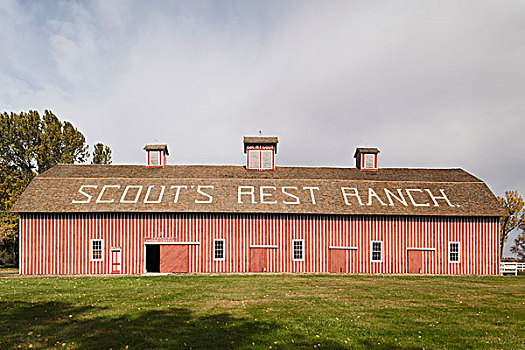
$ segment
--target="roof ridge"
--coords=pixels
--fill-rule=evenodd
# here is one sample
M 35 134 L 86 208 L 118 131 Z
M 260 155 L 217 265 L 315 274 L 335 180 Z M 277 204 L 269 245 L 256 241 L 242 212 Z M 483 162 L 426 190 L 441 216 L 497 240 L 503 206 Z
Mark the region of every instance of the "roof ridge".
M 390 183 L 394 182 L 405 183 L 429 183 L 436 184 L 440 183 L 447 184 L 464 184 L 485 183 L 482 181 L 433 181 L 429 180 L 425 181 L 421 180 L 384 180 L 362 179 L 329 179 L 307 178 L 256 178 L 234 177 L 229 178 L 221 177 L 208 177 L 204 178 L 186 177 L 57 177 L 47 176 L 45 177 L 40 177 L 37 179 L 56 179 L 60 180 L 73 179 L 81 179 L 85 180 L 89 179 L 112 180 L 110 179 L 119 180 L 164 180 L 168 179 L 185 180 L 219 180 L 223 181 L 234 180 L 278 181 L 323 181 L 331 181 L 366 182 L 383 182 Z
M 55 167 L 73 166 L 74 167 L 108 167 L 106 168 L 115 167 L 134 167 L 149 168 L 143 164 L 58 164 L 51 168 L 45 171 L 47 172 Z M 430 168 L 408 167 L 382 167 L 377 171 L 386 170 L 430 170 L 434 171 L 445 170 L 459 170 L 468 173 L 467 171 L 462 168 L 457 167 L 443 168 Z M 245 165 L 233 165 L 211 164 L 170 164 L 163 166 L 163 168 L 186 167 L 230 167 L 245 168 Z M 306 169 L 304 168 L 325 169 L 358 169 L 354 167 L 319 166 L 295 165 L 285 165 L 283 166 L 276 166 L 275 169 L 284 168 L 299 168 Z

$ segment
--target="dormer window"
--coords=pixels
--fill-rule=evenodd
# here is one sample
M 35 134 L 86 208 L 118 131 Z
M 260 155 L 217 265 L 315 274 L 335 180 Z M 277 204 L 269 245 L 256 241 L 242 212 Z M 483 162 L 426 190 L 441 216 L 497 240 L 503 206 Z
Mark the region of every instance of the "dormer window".
M 364 164 L 363 168 L 366 169 L 377 169 L 376 161 L 377 159 L 375 154 L 364 154 Z
M 149 156 L 149 166 L 161 166 L 161 158 L 160 151 L 150 151 L 148 152 Z
M 259 171 L 270 170 L 275 170 L 275 156 L 277 149 L 278 137 L 244 137 L 244 151 L 247 155 L 246 170 L 257 170 Z
M 249 146 L 251 147 L 247 147 L 248 161 L 247 169 L 252 170 L 270 170 L 274 169 L 274 152 L 273 148 L 267 149 Z
M 154 145 L 147 145 L 143 148 L 146 150 L 146 161 L 148 167 L 161 167 L 167 164 L 167 155 L 169 155 L 167 145 L 163 144 L 156 144 Z
M 361 170 L 370 170 L 374 171 L 378 170 L 378 154 L 381 152 L 376 148 L 365 148 L 357 147 L 354 156 L 356 160 L 356 167 Z

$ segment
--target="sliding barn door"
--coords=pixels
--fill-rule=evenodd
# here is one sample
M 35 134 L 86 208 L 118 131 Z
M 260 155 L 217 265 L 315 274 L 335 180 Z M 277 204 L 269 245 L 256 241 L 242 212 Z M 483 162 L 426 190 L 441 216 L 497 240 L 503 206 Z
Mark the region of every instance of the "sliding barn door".
M 162 273 L 189 272 L 189 245 L 175 245 L 160 245 L 160 272 Z
M 408 262 L 407 272 L 415 274 L 423 272 L 422 271 L 422 253 L 424 253 L 420 250 L 408 250 L 407 253 L 407 264 Z
M 346 250 L 340 249 L 339 249 L 330 249 L 329 252 L 329 272 L 334 273 L 347 273 Z
M 265 248 L 250 248 L 250 262 L 249 267 L 250 267 L 249 271 L 252 272 L 266 272 L 267 270 L 266 262 L 267 260 L 267 249 Z

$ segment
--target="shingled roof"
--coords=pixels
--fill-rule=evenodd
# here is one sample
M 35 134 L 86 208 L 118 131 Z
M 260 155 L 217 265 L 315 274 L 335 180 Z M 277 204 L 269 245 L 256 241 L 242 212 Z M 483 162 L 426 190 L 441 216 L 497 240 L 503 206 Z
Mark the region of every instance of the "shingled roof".
M 243 141 L 245 143 L 267 144 L 277 144 L 278 142 L 278 137 L 272 137 L 254 136 L 244 136 Z
M 246 153 L 246 150 L 247 146 L 252 145 L 259 145 L 257 146 L 266 145 L 274 145 L 275 147 L 275 152 L 277 152 L 278 137 L 274 137 L 253 136 L 244 136 L 243 139 L 244 149 L 244 153 Z
M 168 148 L 167 144 L 146 144 L 143 149 L 147 151 L 163 151 L 167 154 L 165 155 L 169 155 Z
M 373 148 L 367 147 L 369 148 L 361 147 L 357 147 L 354 154 L 354 159 L 358 154 L 359 153 L 369 153 L 376 154 L 380 153 L 380 150 L 377 148 Z
M 242 166 L 189 166 L 179 165 L 156 168 L 134 165 L 58 165 L 34 178 L 12 210 L 21 213 L 124 212 L 218 212 L 329 214 L 370 215 L 481 216 L 503 216 L 507 214 L 484 182 L 461 169 L 428 169 L 382 168 L 375 172 L 364 172 L 354 168 L 300 167 L 277 167 L 275 171 L 261 172 L 248 171 Z

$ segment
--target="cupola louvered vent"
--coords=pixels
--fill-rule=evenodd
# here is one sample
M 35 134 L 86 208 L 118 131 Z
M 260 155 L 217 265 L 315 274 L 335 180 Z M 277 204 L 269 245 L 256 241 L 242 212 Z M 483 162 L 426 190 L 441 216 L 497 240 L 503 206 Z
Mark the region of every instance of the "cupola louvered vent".
M 357 147 L 354 156 L 356 160 L 356 167 L 361 170 L 369 170 L 373 171 L 378 170 L 378 154 L 380 153 L 379 149 L 375 148 L 367 148 Z
M 246 169 L 251 170 L 266 171 L 275 169 L 275 155 L 277 151 L 278 137 L 244 137 L 243 141 L 244 145 L 244 151 L 247 155 Z
M 161 167 L 167 164 L 168 149 L 166 144 L 151 144 L 145 146 L 143 150 L 146 150 L 146 161 L 148 167 Z

